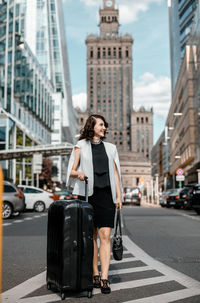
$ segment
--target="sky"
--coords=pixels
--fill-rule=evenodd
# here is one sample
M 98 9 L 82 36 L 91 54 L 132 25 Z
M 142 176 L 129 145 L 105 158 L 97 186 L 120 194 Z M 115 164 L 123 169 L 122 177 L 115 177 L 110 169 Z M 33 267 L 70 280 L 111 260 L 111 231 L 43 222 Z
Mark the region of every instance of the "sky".
M 134 40 L 133 49 L 133 109 L 139 109 L 142 105 L 147 109 L 153 107 L 154 115 L 154 143 L 156 142 L 164 128 L 165 121 L 167 116 L 171 98 L 170 62 L 169 47 L 169 36 L 168 15 L 167 0 L 115 0 L 120 12 L 120 33 L 127 33 L 131 34 Z M 103 4 L 103 0 L 63 0 L 65 24 L 70 69 L 70 73 L 72 88 L 73 102 L 74 106 L 79 106 L 82 110 L 86 110 L 86 101 L 87 95 L 86 89 L 87 85 L 86 80 L 86 48 L 85 41 L 87 34 L 94 33 L 99 33 L 99 29 L 98 24 L 99 20 L 98 15 L 99 9 Z

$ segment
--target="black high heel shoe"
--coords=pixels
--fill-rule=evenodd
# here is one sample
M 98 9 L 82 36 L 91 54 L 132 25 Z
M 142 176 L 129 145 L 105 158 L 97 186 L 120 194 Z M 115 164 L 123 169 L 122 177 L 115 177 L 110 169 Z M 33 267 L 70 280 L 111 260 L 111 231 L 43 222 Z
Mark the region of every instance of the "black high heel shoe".
M 101 279 L 101 280 L 103 284 L 101 284 L 101 291 L 103 294 L 107 294 L 111 293 L 110 283 L 108 279 Z
M 100 288 L 101 286 L 100 280 L 100 276 L 99 275 L 95 275 L 94 277 L 93 275 L 93 287 L 96 288 Z

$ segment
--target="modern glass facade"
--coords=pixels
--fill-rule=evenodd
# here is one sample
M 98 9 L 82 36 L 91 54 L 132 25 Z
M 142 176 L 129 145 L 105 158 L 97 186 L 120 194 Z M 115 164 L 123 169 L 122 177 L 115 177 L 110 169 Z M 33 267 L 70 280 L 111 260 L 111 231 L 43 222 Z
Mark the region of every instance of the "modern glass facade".
M 199 0 L 168 0 L 169 18 L 169 22 L 170 44 L 171 68 L 171 72 L 172 94 L 173 94 L 175 87 L 182 59 L 185 53 L 185 47 L 188 40 L 194 16 L 196 10 L 197 4 Z
M 51 134 L 53 122 L 53 86 L 48 79 L 36 58 L 23 38 L 25 19 L 24 9 L 25 7 L 23 3 L 19 1 L 13 1 L 9 0 L 0 4 L 0 94 L 0 107 L 1 111 L 0 118 L 0 149 L 13 149 L 43 143 L 51 143 Z M 32 174 L 31 170 L 32 164 L 32 159 L 22 159 L 19 161 L 5 161 L 1 164 L 4 170 L 5 176 L 11 178 L 15 183 L 19 178 L 19 167 L 22 167 L 22 179 L 32 180 Z
M 52 134 L 52 143 L 55 144 L 66 142 L 75 143 L 76 140 L 75 135 L 77 134 L 78 126 L 78 116 L 72 104 L 72 97 L 70 76 L 67 49 L 65 29 L 62 1 L 58 0 L 36 0 L 34 1 L 26 1 L 26 11 L 25 34 L 25 38 L 31 49 L 36 56 L 43 68 L 46 74 L 52 82 L 54 86 L 55 99 L 54 106 L 54 130 Z M 59 174 L 57 178 L 65 180 L 66 169 L 59 169 L 65 166 L 60 156 L 59 157 L 54 158 L 54 163 L 58 168 Z

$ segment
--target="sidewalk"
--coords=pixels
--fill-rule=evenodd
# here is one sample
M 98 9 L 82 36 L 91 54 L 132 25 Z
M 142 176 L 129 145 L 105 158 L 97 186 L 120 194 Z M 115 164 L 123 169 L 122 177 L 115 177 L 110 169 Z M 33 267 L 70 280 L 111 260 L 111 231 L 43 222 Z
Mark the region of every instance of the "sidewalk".
M 142 197 L 141 206 L 148 207 L 160 208 L 160 205 L 155 203 L 157 202 L 153 200 L 151 203 L 146 201 L 146 197 Z

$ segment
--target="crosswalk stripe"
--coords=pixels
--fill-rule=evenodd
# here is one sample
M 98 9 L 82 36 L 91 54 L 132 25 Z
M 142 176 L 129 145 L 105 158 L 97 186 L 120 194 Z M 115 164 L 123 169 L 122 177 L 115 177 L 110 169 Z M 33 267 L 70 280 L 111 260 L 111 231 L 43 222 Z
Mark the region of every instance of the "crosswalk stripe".
M 13 303 L 13 298 L 15 298 L 16 302 L 22 297 L 24 297 L 39 288 L 43 285 L 45 284 L 46 276 L 46 271 L 43 272 L 33 277 L 20 284 L 13 288 L 9 290 L 2 293 L 2 302 L 11 303 Z
M 113 270 L 109 271 L 109 276 L 123 274 L 129 273 L 140 272 L 151 270 L 155 270 L 155 269 L 149 266 L 143 266 L 139 267 L 135 267 L 133 268 L 123 269 Z
M 3 226 L 7 226 L 12 225 L 12 223 L 3 223 Z
M 196 295 L 200 295 L 200 290 L 186 289 L 182 290 L 179 290 L 154 296 L 139 299 L 123 302 L 124 303 L 161 303 L 159 302 L 166 303 L 173 302 L 178 300 L 188 298 Z
M 54 302 L 61 301 L 61 299 L 60 294 L 53 294 L 49 295 L 46 295 L 34 297 L 21 299 L 15 302 L 18 303 L 43 303 Z M 66 297 L 65 300 L 70 299 L 72 299 Z
M 170 278 L 172 279 L 170 280 L 175 280 L 187 288 L 193 288 L 200 289 L 200 282 L 195 280 L 184 274 L 175 270 L 164 264 L 156 260 L 149 255 L 139 247 L 133 242 L 132 242 L 128 236 L 124 236 L 123 239 L 125 245 L 130 252 L 134 252 L 134 255 L 147 265 L 149 265 L 161 273 Z

